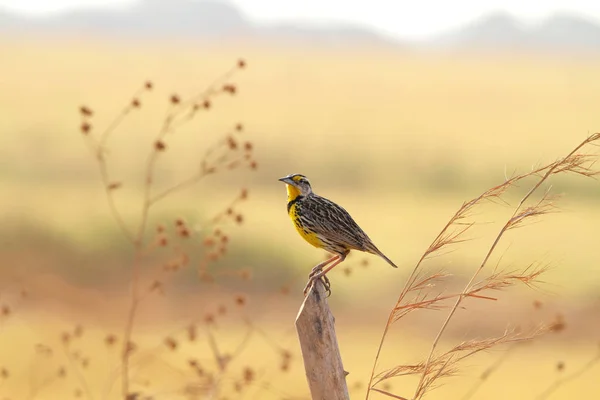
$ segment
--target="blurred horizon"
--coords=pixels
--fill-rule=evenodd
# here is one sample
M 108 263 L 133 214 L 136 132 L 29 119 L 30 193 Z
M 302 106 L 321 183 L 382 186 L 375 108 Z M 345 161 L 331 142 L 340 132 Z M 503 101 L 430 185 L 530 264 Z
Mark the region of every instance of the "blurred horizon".
M 44 34 L 61 33 L 124 34 L 146 35 L 150 38 L 175 35 L 189 40 L 207 38 L 232 38 L 269 41 L 305 41 L 314 45 L 325 39 L 329 44 L 358 44 L 396 46 L 418 49 L 482 49 L 487 46 L 507 49 L 509 45 L 533 51 L 563 51 L 572 50 L 596 53 L 600 42 L 600 6 L 596 9 L 586 4 L 571 2 L 544 5 L 543 9 L 523 7 L 523 3 L 502 3 L 485 7 L 486 2 L 475 2 L 484 5 L 481 9 L 466 8 L 454 13 L 450 7 L 443 16 L 418 25 L 430 27 L 428 32 L 415 35 L 378 29 L 380 25 L 391 17 L 388 13 L 367 13 L 357 7 L 352 18 L 327 18 L 328 13 L 340 8 L 315 8 L 309 3 L 305 9 L 285 12 L 306 12 L 306 17 L 295 19 L 275 14 L 263 19 L 254 13 L 274 8 L 268 1 L 254 4 L 214 0 L 181 0 L 168 2 L 154 0 L 72 3 L 58 1 L 25 3 L 21 1 L 15 4 L 5 0 L 0 2 L 0 29 L 6 34 L 40 33 Z M 407 18 L 404 14 L 416 13 L 421 19 L 430 11 L 428 7 L 417 11 L 398 8 L 400 18 Z M 374 2 L 366 10 L 384 7 Z M 445 3 L 437 2 L 431 6 L 439 8 Z M 444 22 L 453 18 L 461 20 L 453 23 Z M 330 1 L 328 7 L 333 7 L 334 1 Z

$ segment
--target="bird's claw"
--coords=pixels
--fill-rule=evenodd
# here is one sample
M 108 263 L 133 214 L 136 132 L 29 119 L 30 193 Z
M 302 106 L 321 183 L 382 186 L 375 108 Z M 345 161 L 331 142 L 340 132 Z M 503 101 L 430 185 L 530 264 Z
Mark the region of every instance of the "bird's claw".
M 322 269 L 313 269 L 309 275 L 309 279 L 305 287 L 303 292 L 305 297 L 311 287 L 316 281 L 320 281 L 323 285 L 327 293 L 328 298 L 331 294 L 331 285 L 330 281 L 327 276 L 323 274 Z

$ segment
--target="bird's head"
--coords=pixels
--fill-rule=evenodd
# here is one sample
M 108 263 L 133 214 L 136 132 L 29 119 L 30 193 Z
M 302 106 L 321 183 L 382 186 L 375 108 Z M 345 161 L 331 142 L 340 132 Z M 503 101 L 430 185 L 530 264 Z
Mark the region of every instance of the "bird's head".
M 279 179 L 279 181 L 284 182 L 286 185 L 288 196 L 288 201 L 292 201 L 299 196 L 304 196 L 308 195 L 312 193 L 312 189 L 309 181 L 304 175 L 298 174 L 291 174 L 287 176 Z

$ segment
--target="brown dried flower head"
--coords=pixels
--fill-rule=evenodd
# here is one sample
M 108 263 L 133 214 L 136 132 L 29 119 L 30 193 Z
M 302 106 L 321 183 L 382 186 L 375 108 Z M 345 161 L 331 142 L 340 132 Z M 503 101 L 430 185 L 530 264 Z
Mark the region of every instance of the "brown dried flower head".
M 291 361 L 292 357 L 292 353 L 288 350 L 281 350 L 281 354 L 280 352 L 283 361 L 286 362 L 287 362 Z
M 63 332 L 61 335 L 61 342 L 65 345 L 69 344 L 71 340 L 71 334 L 67 332 Z
M 237 149 L 238 145 L 237 146 L 237 141 L 232 136 L 228 136 L 227 139 L 227 144 L 229 148 L 229 149 L 233 150 Z
M 157 245 L 161 247 L 165 247 L 168 246 L 168 238 L 164 235 L 158 235 L 157 239 L 156 240 Z
M 91 117 L 93 114 L 93 112 L 89 107 L 85 106 L 81 106 L 79 110 L 81 115 L 85 117 Z
M 137 346 L 134 342 L 130 341 L 127 344 L 125 351 L 128 354 L 130 354 L 136 351 L 137 347 Z
M 88 134 L 91 130 L 92 127 L 90 123 L 86 122 L 83 122 L 80 127 L 81 132 L 84 134 Z
M 7 305 L 2 305 L 1 309 L 0 313 L 1 311 L 2 316 L 9 316 L 11 314 L 11 310 L 9 306 Z
M 178 235 L 183 238 L 189 238 L 191 235 L 191 231 L 186 227 L 180 227 L 182 228 L 178 229 Z
M 120 188 L 121 186 L 122 188 L 122 183 L 120 182 L 110 182 L 107 188 L 109 190 L 115 190 Z
M 113 334 L 109 334 L 105 337 L 104 341 L 107 346 L 110 347 L 116 344 L 117 340 L 117 336 Z
M 204 322 L 207 324 L 213 324 L 215 322 L 215 318 L 214 314 L 210 313 L 207 313 L 204 317 Z
M 186 328 L 188 340 L 191 342 L 195 341 L 197 338 L 197 329 L 196 325 L 192 324 L 191 324 Z
M 245 367 L 243 373 L 243 379 L 246 384 L 250 384 L 255 378 L 255 374 L 254 370 L 250 367 Z
M 177 349 L 178 343 L 175 339 L 171 337 L 167 337 L 164 341 L 165 344 L 169 349 L 173 351 Z
M 166 145 L 163 141 L 159 140 L 157 140 L 154 145 L 154 148 L 158 151 L 162 151 L 166 150 Z
M 157 291 L 161 291 L 162 287 L 162 282 L 158 281 L 160 280 L 155 280 L 150 286 L 149 290 L 150 292 Z
M 76 325 L 73 332 L 73 336 L 76 338 L 78 338 L 82 337 L 83 333 L 83 326 L 79 324 L 77 325 Z
M 224 84 L 222 90 L 223 88 L 223 91 L 227 92 L 232 95 L 236 94 L 237 90 L 237 87 L 233 84 Z
M 559 333 L 566 329 L 566 323 L 562 314 L 557 314 L 554 321 L 552 323 L 549 328 L 550 331 L 555 333 Z
M 245 296 L 241 294 L 235 296 L 234 300 L 236 304 L 237 305 L 241 307 L 245 306 L 247 302 L 247 300 Z

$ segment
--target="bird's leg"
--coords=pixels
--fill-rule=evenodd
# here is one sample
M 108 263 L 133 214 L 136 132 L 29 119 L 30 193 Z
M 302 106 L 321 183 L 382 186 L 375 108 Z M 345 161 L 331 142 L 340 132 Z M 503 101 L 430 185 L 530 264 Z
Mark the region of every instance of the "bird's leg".
M 314 267 L 312 269 L 309 275 L 309 277 L 311 277 L 317 274 L 322 271 L 325 266 L 336 260 L 341 256 L 337 255 L 336 255 L 320 263 Z
M 320 279 L 323 284 L 327 292 L 331 294 L 330 287 L 330 282 L 328 278 L 322 274 L 320 274 L 323 270 L 323 268 L 330 263 L 339 259 L 340 255 L 336 255 L 320 263 L 314 267 L 311 271 L 309 275 L 309 279 L 304 289 L 305 296 L 310 287 L 314 282 L 315 280 Z M 320 277 L 314 278 L 317 274 Z
M 323 283 L 328 294 L 331 295 L 330 283 L 328 278 L 326 276 L 327 272 L 333 269 L 335 266 L 344 261 L 348 253 L 347 251 L 345 254 L 335 256 L 316 266 L 313 270 L 309 276 L 309 279 L 305 287 L 304 292 L 305 296 L 309 289 L 316 280 L 321 280 Z M 330 264 L 327 268 L 323 268 L 324 266 Z
M 319 279 L 325 277 L 325 274 L 331 270 L 345 259 L 345 256 L 339 256 L 339 258 L 334 262 L 326 268 L 312 276 L 313 279 Z

